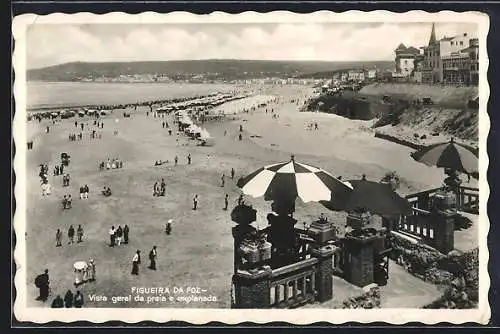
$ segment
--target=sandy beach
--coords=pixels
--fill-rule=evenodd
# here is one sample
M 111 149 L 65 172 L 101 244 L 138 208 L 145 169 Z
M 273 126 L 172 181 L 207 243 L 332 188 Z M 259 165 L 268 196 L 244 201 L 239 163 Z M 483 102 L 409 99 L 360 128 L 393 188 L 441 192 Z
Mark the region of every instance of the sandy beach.
M 101 139 L 89 139 L 93 119 L 69 119 L 53 126 L 50 120 L 29 123 L 29 133 L 35 137 L 34 150 L 27 152 L 27 270 L 28 302 L 29 306 L 43 306 L 35 298 L 38 292 L 32 282 L 35 276 L 46 268 L 50 270 L 52 294 L 64 294 L 73 284 L 72 264 L 76 261 L 95 258 L 98 279 L 79 288 L 87 296 L 91 294 L 123 296 L 129 295 L 132 286 L 201 286 L 217 298 L 217 302 L 197 305 L 179 303 L 171 306 L 160 303 L 141 305 L 133 301 L 127 306 L 154 307 L 193 307 L 230 308 L 230 279 L 233 268 L 233 244 L 229 212 L 222 210 L 224 194 L 229 194 L 231 209 L 240 193 L 235 183 L 237 178 L 250 173 L 261 166 L 288 160 L 293 153 L 297 160 L 320 167 L 345 179 L 359 179 L 364 173 L 369 180 L 379 180 L 387 171 L 396 171 L 402 178 L 400 193 L 405 193 L 440 186 L 444 175 L 441 169 L 428 167 L 412 160 L 410 148 L 375 138 L 371 129 L 372 121 L 353 121 L 335 115 L 299 112 L 299 107 L 313 90 L 307 86 L 275 86 L 260 90 L 259 94 L 278 97 L 277 102 L 249 112 L 228 116 L 225 121 L 203 124 L 215 139 L 214 147 L 197 147 L 194 141 L 175 131 L 171 137 L 161 124 L 165 119 L 172 125 L 172 118 L 157 118 L 145 115 L 148 108 L 131 109 L 132 118 L 123 118 L 121 109 L 105 117 Z M 344 226 L 345 213 L 330 212 L 318 203 L 298 203 L 295 217 L 300 222 L 309 222 L 322 212 L 339 226 Z M 438 294 L 437 288 L 420 281 L 407 291 L 409 307 L 414 307 L 412 295 L 424 304 L 433 300 Z M 52 170 L 62 152 L 71 154 L 70 166 L 71 186 L 63 189 L 61 176 L 52 176 Z M 109 248 L 108 233 L 110 227 L 126 224 L 130 227 L 130 244 Z M 50 196 L 42 198 L 39 183 L 38 166 L 41 162 L 49 165 L 49 180 L 54 190 Z M 85 231 L 83 243 L 67 246 L 67 231 L 70 224 L 76 228 L 81 223 Z M 269 204 L 261 199 L 248 199 L 258 210 L 258 225 L 266 225 L 265 217 L 270 210 Z M 123 169 L 98 171 L 99 162 L 115 157 L 124 161 Z M 143 258 L 139 277 L 130 275 L 132 257 L 137 249 L 142 250 Z M 158 245 L 158 271 L 147 270 L 147 254 L 153 245 Z M 74 126 L 75 120 L 87 124 L 82 141 L 68 142 L 68 133 L 79 132 Z M 163 178 L 166 183 L 166 197 L 152 197 L 153 183 Z M 70 210 L 62 210 L 60 200 L 67 193 L 72 193 L 74 207 Z M 90 199 L 78 200 L 78 188 L 86 183 L 90 188 Z M 119 303 L 87 301 L 87 305 L 94 307 L 125 307 Z M 63 247 L 55 248 L 55 232 L 58 227 L 63 231 Z M 165 223 L 173 218 L 173 234 L 168 236 L 163 232 Z M 191 210 L 193 194 L 199 194 L 199 210 Z M 99 192 L 105 186 L 112 187 L 113 195 L 105 198 Z M 307 130 L 307 122 L 317 122 L 319 130 Z M 229 178 L 231 167 L 237 171 L 235 181 Z M 243 140 L 238 141 L 239 125 L 243 126 Z M 222 173 L 226 175 L 225 187 L 219 186 Z M 156 160 L 169 161 L 161 166 L 152 166 Z M 187 166 L 186 157 L 190 153 L 193 163 Z M 180 164 L 174 167 L 173 160 L 177 154 Z M 398 300 L 398 307 L 405 307 L 405 301 Z M 332 303 L 341 303 L 341 293 Z M 42 133 L 48 124 L 51 133 Z M 392 305 L 386 297 L 384 305 Z M 273 117 L 270 108 L 279 116 Z

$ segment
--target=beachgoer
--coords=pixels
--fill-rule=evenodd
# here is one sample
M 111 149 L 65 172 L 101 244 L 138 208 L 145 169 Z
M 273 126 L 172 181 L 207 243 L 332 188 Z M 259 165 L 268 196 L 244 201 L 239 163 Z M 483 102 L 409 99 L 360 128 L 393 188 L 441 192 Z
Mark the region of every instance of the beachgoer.
M 113 225 L 109 231 L 110 241 L 110 247 L 114 247 L 115 243 L 115 229 Z
M 157 257 L 156 246 L 153 246 L 153 247 L 150 252 L 149 255 L 150 262 L 150 266 L 148 268 L 152 270 L 156 270 L 156 259 Z
M 140 250 L 137 250 L 137 251 L 133 258 L 132 263 L 132 270 L 131 274 L 134 275 L 139 275 L 140 254 Z
M 228 194 L 225 194 L 224 203 L 224 210 L 227 211 L 228 209 Z
M 77 229 L 77 243 L 83 242 L 82 241 L 84 232 L 82 227 L 81 226 L 80 224 Z
M 79 292 L 81 291 L 77 291 L 77 292 L 74 298 L 74 307 L 77 308 L 81 308 L 83 306 L 84 302 L 83 295 Z
M 221 187 L 224 187 L 225 185 L 225 176 L 226 175 L 222 174 L 221 179 Z
M 166 184 L 163 178 L 162 178 L 160 186 L 160 196 L 165 196 L 166 186 Z
M 188 165 L 192 164 L 191 163 L 191 156 L 192 155 L 188 154 L 187 159 Z
M 57 228 L 56 235 L 56 247 L 58 247 L 62 246 L 62 233 L 59 228 L 58 230 Z
M 196 193 L 193 199 L 193 210 L 197 210 L 198 200 L 198 196 Z
M 68 290 L 65 295 L 64 300 L 65 309 L 66 308 L 72 308 L 73 306 L 74 295 L 73 294 L 71 291 L 72 290 Z
M 55 299 L 53 301 L 51 305 L 51 308 L 64 308 L 64 302 L 60 295 L 57 295 Z
M 178 156 L 176 155 L 174 159 L 174 166 L 177 166 L 178 162 Z
M 240 194 L 239 198 L 238 196 L 238 205 L 240 205 L 244 204 L 243 194 Z
M 123 231 L 124 240 L 124 244 L 128 244 L 129 240 L 129 230 L 130 232 L 128 225 L 125 225 Z
M 73 225 L 70 225 L 70 226 L 68 230 L 68 237 L 69 239 L 68 244 L 73 244 L 74 242 L 74 237 L 75 231 Z
M 231 168 L 231 179 L 234 179 L 235 175 L 235 169 L 233 168 Z
M 96 269 L 95 264 L 93 259 L 90 259 L 88 263 L 87 272 L 87 279 L 92 282 L 96 280 Z
M 117 246 L 120 246 L 121 244 L 122 237 L 123 233 L 123 231 L 121 227 L 122 226 L 118 226 L 117 230 L 116 231 L 116 238 L 115 236 Z
M 42 301 L 45 302 L 48 298 L 50 287 L 49 288 L 50 282 L 48 273 L 48 269 L 45 269 L 43 274 L 38 275 L 35 280 L 35 286 L 40 289 L 39 290 L 39 296 L 37 299 Z

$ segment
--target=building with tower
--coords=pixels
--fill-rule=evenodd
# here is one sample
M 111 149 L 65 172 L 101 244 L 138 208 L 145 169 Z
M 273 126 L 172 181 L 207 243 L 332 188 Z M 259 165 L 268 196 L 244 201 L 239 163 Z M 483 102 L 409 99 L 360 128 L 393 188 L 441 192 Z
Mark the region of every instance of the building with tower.
M 477 39 L 472 38 L 466 33 L 452 37 L 446 36 L 438 40 L 436 37 L 435 26 L 433 22 L 432 26 L 430 38 L 427 46 L 423 47 L 422 83 L 470 83 L 472 62 L 477 62 L 478 46 Z M 477 58 L 477 60 L 473 60 L 470 58 Z M 474 63 L 474 68 L 476 67 L 476 63 Z

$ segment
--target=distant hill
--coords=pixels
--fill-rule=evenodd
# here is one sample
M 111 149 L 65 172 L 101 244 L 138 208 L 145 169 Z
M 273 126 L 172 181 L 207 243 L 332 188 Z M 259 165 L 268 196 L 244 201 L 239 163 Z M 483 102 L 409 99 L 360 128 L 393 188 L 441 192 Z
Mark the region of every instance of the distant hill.
M 178 79 L 184 79 L 202 74 L 205 79 L 214 79 L 227 80 L 272 77 L 306 77 L 310 74 L 332 71 L 343 69 L 379 66 L 384 67 L 394 63 L 389 61 L 375 62 L 358 62 L 294 61 L 235 60 L 184 60 L 182 61 L 154 61 L 132 62 L 104 62 L 100 63 L 80 62 L 67 63 L 49 67 L 27 70 L 27 77 L 28 81 L 76 81 L 86 78 L 97 78 L 101 77 L 114 78 L 123 75 L 163 75 Z

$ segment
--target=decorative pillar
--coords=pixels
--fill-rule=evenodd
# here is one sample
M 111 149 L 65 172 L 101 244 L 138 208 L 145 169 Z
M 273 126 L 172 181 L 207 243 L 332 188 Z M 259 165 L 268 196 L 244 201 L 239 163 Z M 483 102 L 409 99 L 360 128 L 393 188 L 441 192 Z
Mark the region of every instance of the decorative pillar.
M 311 256 L 316 258 L 319 260 L 317 269 L 316 274 L 315 286 L 317 293 L 317 301 L 324 302 L 332 299 L 333 295 L 333 255 L 336 251 L 336 247 L 332 245 L 327 245 L 323 246 L 311 247 Z
M 270 267 L 266 266 L 262 268 L 254 271 L 245 271 L 241 270 L 233 275 L 233 282 L 235 290 L 235 302 L 233 306 L 234 308 L 259 309 L 270 308 L 270 281 L 271 271 Z
M 444 254 L 446 254 L 454 249 L 454 233 L 456 213 L 450 210 L 436 210 L 432 216 L 434 229 L 434 245 L 437 250 Z

